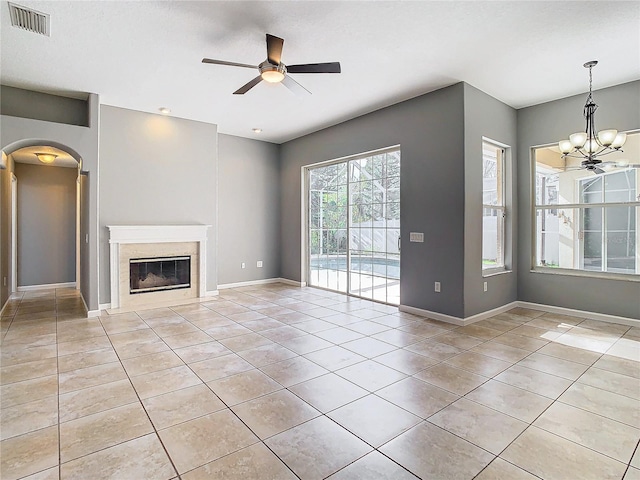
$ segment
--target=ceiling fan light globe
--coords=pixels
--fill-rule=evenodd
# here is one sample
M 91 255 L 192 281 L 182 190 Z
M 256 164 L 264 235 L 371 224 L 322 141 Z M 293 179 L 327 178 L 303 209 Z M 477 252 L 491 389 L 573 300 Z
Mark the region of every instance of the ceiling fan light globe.
M 282 81 L 284 79 L 285 75 L 281 71 L 275 70 L 269 70 L 261 73 L 262 79 L 267 82 L 272 83 L 278 83 Z
M 559 142 L 558 146 L 561 153 L 566 154 L 570 153 L 574 148 L 573 144 L 568 140 L 563 140 Z
M 617 130 L 613 129 L 609 129 L 607 130 L 603 130 L 597 133 L 598 140 L 602 146 L 608 147 L 611 146 L 615 139 L 617 135 Z
M 570 135 L 569 140 L 574 147 L 577 148 L 582 148 L 585 144 L 587 141 L 587 134 L 583 132 L 580 132 Z
M 627 137 L 627 133 L 617 133 L 614 140 L 613 141 L 610 146 L 613 148 L 619 148 L 623 146 L 626 141 Z

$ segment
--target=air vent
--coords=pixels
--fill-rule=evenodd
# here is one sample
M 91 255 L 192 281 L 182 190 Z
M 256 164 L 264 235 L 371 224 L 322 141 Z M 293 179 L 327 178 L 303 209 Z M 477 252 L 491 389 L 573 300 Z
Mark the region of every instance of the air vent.
M 9 7 L 12 26 L 42 35 L 46 36 L 50 36 L 50 15 L 43 13 L 21 6 L 12 3 L 8 3 Z

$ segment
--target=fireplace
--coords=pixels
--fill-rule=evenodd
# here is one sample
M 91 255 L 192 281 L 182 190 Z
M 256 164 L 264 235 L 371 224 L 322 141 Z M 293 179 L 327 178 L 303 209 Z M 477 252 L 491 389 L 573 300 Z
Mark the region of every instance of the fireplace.
M 174 304 L 206 296 L 207 276 L 207 225 L 131 225 L 127 226 L 109 226 L 110 262 L 110 289 L 111 299 L 110 310 L 143 308 L 166 304 Z
M 130 284 L 130 294 L 139 294 L 143 293 L 186 288 L 190 288 L 191 284 L 190 279 L 191 256 L 175 256 L 173 257 L 147 258 L 134 258 L 129 260 Z

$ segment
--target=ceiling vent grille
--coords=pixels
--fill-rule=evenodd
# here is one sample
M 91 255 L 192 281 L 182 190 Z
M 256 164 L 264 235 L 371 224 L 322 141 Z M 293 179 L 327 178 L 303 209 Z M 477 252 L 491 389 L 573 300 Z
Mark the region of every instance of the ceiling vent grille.
M 45 36 L 50 36 L 50 15 L 43 13 L 21 6 L 12 3 L 8 3 L 10 12 L 11 24 L 16 27 Z

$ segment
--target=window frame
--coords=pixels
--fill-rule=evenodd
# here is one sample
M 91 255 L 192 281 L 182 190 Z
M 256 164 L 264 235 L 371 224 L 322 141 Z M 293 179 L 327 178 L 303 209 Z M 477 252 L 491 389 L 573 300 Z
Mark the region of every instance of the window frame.
M 499 264 L 485 267 L 483 262 L 481 266 L 482 276 L 487 277 L 498 274 L 509 272 L 507 253 L 507 240 L 508 218 L 509 214 L 507 194 L 507 174 L 509 170 L 507 164 L 510 147 L 502 143 L 483 136 L 481 144 L 482 158 L 482 167 L 484 172 L 484 144 L 489 145 L 501 153 L 497 154 L 496 162 L 500 162 L 497 186 L 497 195 L 499 203 L 495 205 L 484 204 L 484 185 L 483 183 L 481 194 L 483 197 L 481 203 L 481 252 L 484 250 L 484 224 L 485 210 L 497 210 L 498 214 L 496 218 L 502 217 L 502 221 L 496 221 L 496 226 L 499 241 L 496 247 L 498 251 L 496 257 Z M 484 180 L 483 174 L 480 181 Z M 482 262 L 485 260 L 481 258 Z
M 574 258 L 580 263 L 580 268 L 573 268 L 551 267 L 543 265 L 538 265 L 538 238 L 537 224 L 538 212 L 549 210 L 574 210 L 578 212 L 576 221 L 582 222 L 584 215 L 584 210 L 588 208 L 603 208 L 602 217 L 607 218 L 604 210 L 608 207 L 634 207 L 640 210 L 640 184 L 636 183 L 636 191 L 639 195 L 637 201 L 623 202 L 613 202 L 550 204 L 545 205 L 537 203 L 537 194 L 536 181 L 537 169 L 536 154 L 538 150 L 554 146 L 554 144 L 548 144 L 530 147 L 530 179 L 531 231 L 530 272 L 535 273 L 551 274 L 583 277 L 622 280 L 634 282 L 640 282 L 640 262 L 637 251 L 640 246 L 640 224 L 636 223 L 636 273 L 609 272 L 605 271 L 585 270 L 582 264 L 584 243 L 579 237 L 583 233 L 581 229 L 577 231 L 577 236 L 574 245 Z M 640 130 L 625 132 L 629 135 L 640 135 Z M 600 176 L 604 176 L 625 171 L 621 169 L 614 172 L 606 172 Z M 581 179 L 576 179 L 575 184 L 578 190 Z M 607 254 L 605 249 L 602 254 Z M 603 232 L 606 226 L 603 224 Z M 603 261 L 603 265 L 607 262 Z

